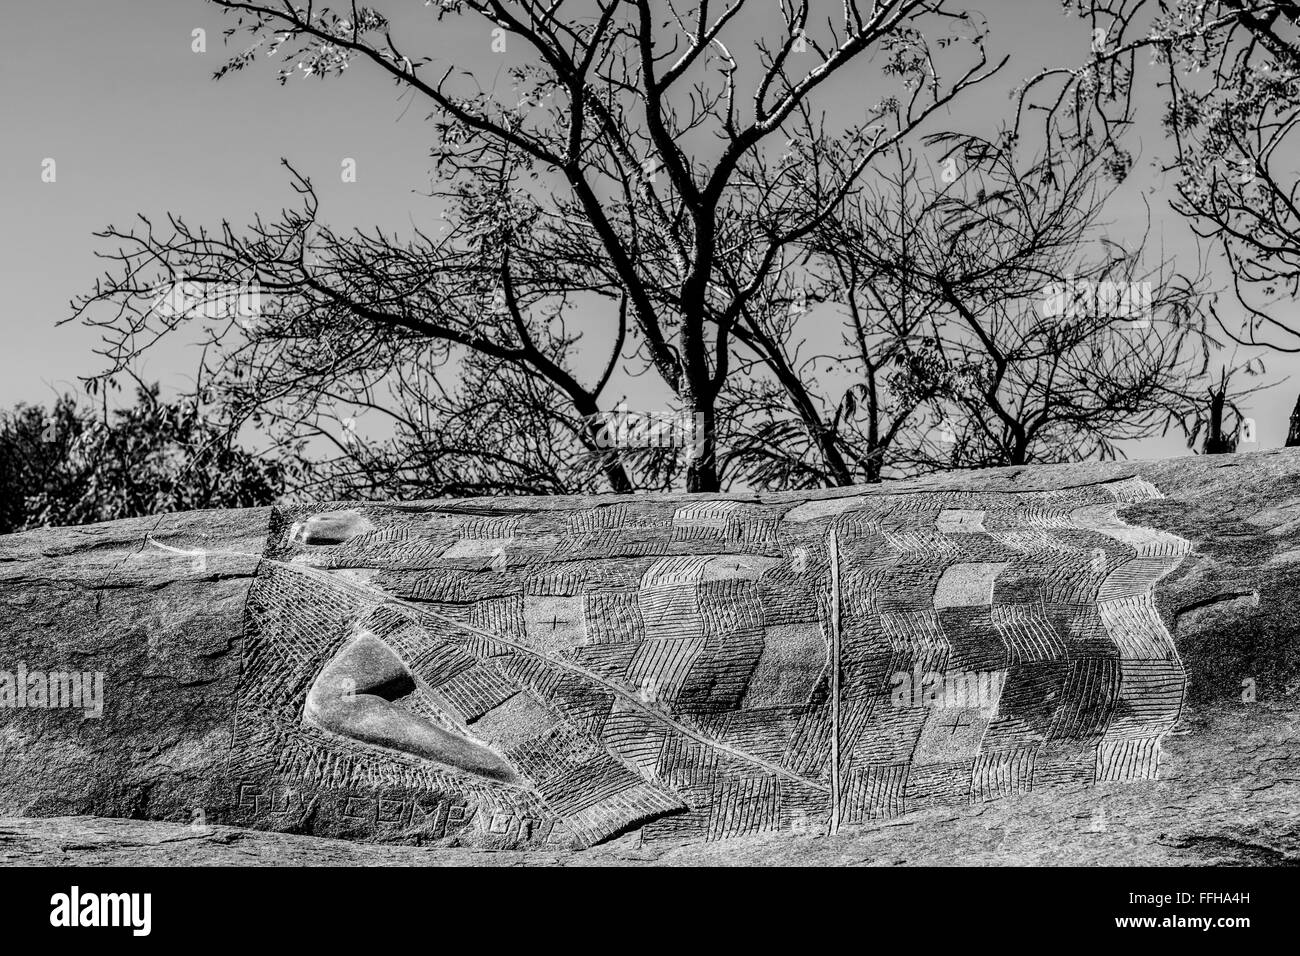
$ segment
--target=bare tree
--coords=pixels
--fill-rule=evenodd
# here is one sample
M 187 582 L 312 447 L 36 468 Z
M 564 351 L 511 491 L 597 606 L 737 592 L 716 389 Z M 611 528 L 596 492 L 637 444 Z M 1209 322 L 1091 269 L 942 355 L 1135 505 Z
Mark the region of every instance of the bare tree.
M 1231 367 L 1222 365 L 1217 383 L 1211 379 L 1207 384 L 1202 401 L 1188 408 L 1172 422 L 1185 436 L 1188 449 L 1198 449 L 1205 454 L 1235 453 L 1241 441 L 1256 441 L 1255 436 L 1249 431 L 1255 427 L 1253 421 L 1243 414 L 1241 405 L 1245 397 L 1272 386 L 1261 384 L 1248 388 L 1233 387 L 1232 380 L 1238 375 L 1263 376 L 1265 369 L 1262 360 L 1255 358 Z M 1228 412 L 1232 414 L 1232 425 L 1228 425 Z
M 226 222 L 215 232 L 170 215 L 164 232 L 143 217 L 135 230 L 108 228 L 99 235 L 118 246 L 104 255 L 117 267 L 77 304 L 74 316 L 102 329 L 108 378 L 161 338 L 182 328 L 197 329 L 206 347 L 201 372 L 234 430 L 249 420 L 278 437 L 285 448 L 308 441 L 323 464 L 315 473 L 348 489 L 427 494 L 556 491 L 558 463 L 546 467 L 516 446 L 517 432 L 538 416 L 565 422 L 562 457 L 582 461 L 564 477 L 563 489 L 628 491 L 633 482 L 616 454 L 597 448 L 599 400 L 626 341 L 625 306 L 616 306 L 618 321 L 611 341 L 589 346 L 563 322 L 571 297 L 591 290 L 562 262 L 550 261 L 528 229 L 528 213 L 501 203 L 492 217 L 480 189 L 467 191 L 454 207 L 462 222 L 433 237 L 420 231 L 406 240 L 377 231 L 341 235 L 318 222 L 318 203 L 310 181 L 291 170 L 302 204 L 271 221 L 259 218 L 240 233 Z M 511 277 L 521 270 L 528 275 L 542 261 L 544 274 L 521 285 Z M 575 362 L 600 369 L 585 383 L 573 369 Z M 477 478 L 460 484 L 447 469 L 452 466 Z M 356 418 L 368 414 L 379 422 L 359 430 Z
M 1086 149 L 1105 155 L 1120 176 L 1131 162 L 1124 135 L 1135 119 L 1135 93 L 1141 90 L 1140 59 L 1150 60 L 1164 99 L 1163 127 L 1176 147 L 1172 166 L 1178 173 L 1176 209 L 1189 218 L 1199 235 L 1214 238 L 1229 260 L 1236 295 L 1248 315 L 1243 327 L 1222 327 L 1237 342 L 1300 352 L 1300 325 L 1291 318 L 1294 309 L 1269 308 L 1278 303 L 1293 303 L 1300 292 L 1300 168 L 1294 160 L 1300 149 L 1300 5 L 1292 0 L 1177 0 L 1087 0 L 1076 5 L 1094 34 L 1091 53 L 1083 62 L 1052 67 L 1029 79 L 1020 96 L 1020 116 L 1042 115 L 1048 138 L 1070 150 Z
M 1098 158 L 1067 166 L 1057 162 L 1020 163 L 1007 143 L 944 133 L 929 142 L 943 153 L 942 172 L 923 174 L 914 163 L 903 167 L 893 200 L 909 227 L 881 229 L 890 219 L 877 213 L 862 217 L 837 245 L 869 280 L 883 312 L 894 312 L 889 356 L 895 407 L 907 413 L 908 428 L 891 436 L 893 466 L 929 469 L 1115 457 L 1123 443 L 1157 434 L 1189 413 L 1203 392 L 1210 349 L 1217 345 L 1205 329 L 1202 278 L 1176 273 L 1167 261 L 1148 262 L 1143 239 L 1124 247 L 1106 236 L 1101 216 L 1108 191 L 1101 186 Z M 870 382 L 878 364 L 863 366 Z
M 728 399 L 734 403 L 726 418 L 738 424 L 728 436 L 726 462 L 749 483 L 764 487 L 842 486 L 908 476 L 925 468 L 906 452 L 916 430 L 924 425 L 927 403 L 938 397 L 938 383 L 913 376 L 908 359 L 922 343 L 936 305 L 933 290 L 911 281 L 910 251 L 916 230 L 924 227 L 922 210 L 933 186 L 918 181 L 914 164 L 902 148 L 893 150 L 892 170 L 882 168 L 824 221 L 805 245 L 798 270 L 791 270 L 762 313 L 751 310 L 737 331 L 745 374 L 739 376 Z M 835 334 L 810 344 L 808 335 L 834 324 Z
M 559 352 L 533 337 L 534 313 L 562 314 L 576 292 L 602 297 L 634 355 L 661 378 L 684 413 L 702 424 L 702 439 L 685 467 L 686 486 L 699 492 L 720 488 L 716 450 L 717 400 L 729 377 L 735 335 L 751 303 L 778 281 L 789 250 L 808 237 L 853 188 L 873 160 L 990 73 L 980 32 L 955 32 L 969 21 L 942 0 L 898 0 L 864 7 L 850 0 L 825 21 L 814 20 L 810 0 L 778 3 L 775 11 L 741 0 L 720 4 L 699 0 L 687 9 L 653 0 L 602 0 L 564 7 L 530 0 L 459 0 L 435 5 L 435 15 L 475 17 L 522 60 L 496 88 L 462 67 L 463 51 L 405 51 L 379 9 L 212 0 L 235 18 L 229 36 L 246 35 L 250 44 L 217 74 L 251 65 L 259 52 L 276 52 L 288 64 L 279 75 L 335 76 L 356 62 L 378 70 L 428 104 L 440 142 L 434 157 L 441 181 L 464 208 L 492 211 L 495 232 L 468 248 L 418 240 L 404 247 L 382 237 L 328 238 L 341 256 L 365 256 L 342 271 L 355 285 L 338 284 L 340 262 L 308 279 L 284 275 L 285 259 L 302 258 L 301 222 L 270 239 L 239 240 L 226 228 L 218 238 L 111 233 L 136 246 L 123 261 L 124 273 L 78 306 L 127 297 L 145 262 L 174 268 L 175 253 L 209 282 L 230 282 L 232 271 L 267 282 L 269 291 L 314 302 L 303 321 L 319 322 L 333 311 L 350 357 L 358 340 L 384 350 L 385 343 L 451 342 L 537 375 L 588 420 L 608 378 L 581 383 Z M 446 288 L 432 302 L 424 283 L 448 275 L 448 259 L 500 295 L 504 319 L 495 335 L 482 334 L 463 303 L 456 318 L 447 318 Z M 860 83 L 880 90 L 857 114 L 828 129 L 816 106 L 830 80 L 852 66 Z M 109 355 L 118 367 L 149 342 L 151 330 L 137 311 Z M 633 485 L 619 455 L 605 455 L 604 479 L 617 491 Z M 518 249 L 525 230 L 552 256 L 545 271 Z M 266 389 L 297 388 L 305 398 L 318 386 L 261 379 Z M 956 64 L 953 79 L 940 75 L 944 64 Z M 357 319 L 369 332 L 357 339 Z

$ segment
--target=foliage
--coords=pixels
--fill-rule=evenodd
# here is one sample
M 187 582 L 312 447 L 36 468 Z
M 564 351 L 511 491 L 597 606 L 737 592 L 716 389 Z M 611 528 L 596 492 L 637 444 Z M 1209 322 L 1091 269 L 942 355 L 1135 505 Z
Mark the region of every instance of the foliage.
M 1094 37 L 1091 52 L 1076 65 L 1053 66 L 1030 78 L 1020 93 L 1020 118 L 1043 115 L 1048 137 L 1067 154 L 1098 154 L 1125 168 L 1125 137 L 1136 122 L 1135 107 L 1148 76 L 1163 95 L 1162 123 L 1173 144 L 1177 194 L 1172 206 L 1189 219 L 1199 236 L 1213 239 L 1228 260 L 1234 292 L 1246 315 L 1243 324 L 1219 322 L 1235 342 L 1300 352 L 1300 330 L 1292 305 L 1300 291 L 1300 46 L 1300 5 L 1292 0 L 1078 0 L 1065 6 L 1087 20 Z
M 299 468 L 282 458 L 269 459 L 234 444 L 224 430 L 206 420 L 194 401 L 163 402 L 157 385 L 138 388 L 135 404 L 104 415 L 81 405 L 71 396 L 60 396 L 51 408 L 25 404 L 0 414 L 0 533 L 51 525 L 69 525 L 195 509 L 244 507 L 269 504 L 280 496 Z

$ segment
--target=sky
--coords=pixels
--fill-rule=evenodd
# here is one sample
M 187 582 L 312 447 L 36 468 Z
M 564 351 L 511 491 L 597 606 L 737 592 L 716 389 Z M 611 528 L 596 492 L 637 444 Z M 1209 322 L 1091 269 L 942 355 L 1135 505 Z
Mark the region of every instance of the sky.
M 431 133 L 425 111 L 377 73 L 361 66 L 324 83 L 298 77 L 281 87 L 268 63 L 215 82 L 211 75 L 238 46 L 224 47 L 221 33 L 230 20 L 204 0 L 60 0 L 7 4 L 0 40 L 0 297 L 0 408 L 19 402 L 49 403 L 57 393 L 78 390 L 78 378 L 101 370 L 97 332 L 77 324 L 58 324 L 70 315 L 69 300 L 90 289 L 107 264 L 95 256 L 113 248 L 93 235 L 108 224 L 126 228 L 141 213 L 156 222 L 175 212 L 194 224 L 245 223 L 258 211 L 271 215 L 295 201 L 281 157 L 312 178 L 320 197 L 322 218 L 334 227 L 437 228 L 438 208 L 429 198 Z M 976 1 L 965 6 L 983 14 L 992 26 L 991 54 L 1012 57 L 1001 78 L 938 121 L 944 126 L 988 134 L 1010 114 L 1009 87 L 1040 68 L 1085 57 L 1090 37 L 1085 25 L 1062 14 L 1059 0 Z M 1177 259 L 1197 255 L 1189 228 L 1167 205 L 1168 183 L 1150 169 L 1169 150 L 1155 124 L 1145 123 L 1133 145 L 1140 165 L 1110 214 L 1117 234 L 1139 227 L 1145 214 L 1139 192 L 1152 202 L 1153 238 Z M 503 66 L 485 27 L 462 17 L 436 24 L 421 0 L 390 0 L 379 5 L 422 34 L 413 40 L 495 77 Z M 1288 381 L 1247 401 L 1246 411 L 1257 423 L 1258 449 L 1283 444 L 1296 387 Z M 191 383 L 199 355 L 179 339 L 147 355 L 138 372 L 172 391 Z M 827 110 L 852 115 L 869 98 L 851 75 L 828 90 Z M 1162 457 L 1187 451 L 1173 436 L 1126 449 L 1131 457 Z M 1300 371 L 1300 358 L 1265 353 L 1272 381 Z M 341 163 L 355 160 L 356 182 L 343 182 Z M 195 51 L 195 30 L 205 31 L 206 51 Z M 55 182 L 42 181 L 50 159 L 54 161 Z

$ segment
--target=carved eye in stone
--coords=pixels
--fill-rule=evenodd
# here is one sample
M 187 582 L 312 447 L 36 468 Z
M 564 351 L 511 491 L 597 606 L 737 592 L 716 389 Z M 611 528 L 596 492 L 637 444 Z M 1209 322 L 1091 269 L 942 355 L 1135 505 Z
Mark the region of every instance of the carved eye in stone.
M 357 510 L 344 510 L 342 511 L 317 513 L 295 523 L 290 531 L 289 539 L 291 543 L 298 543 L 306 545 L 336 545 L 355 537 L 375 530 L 375 525 Z

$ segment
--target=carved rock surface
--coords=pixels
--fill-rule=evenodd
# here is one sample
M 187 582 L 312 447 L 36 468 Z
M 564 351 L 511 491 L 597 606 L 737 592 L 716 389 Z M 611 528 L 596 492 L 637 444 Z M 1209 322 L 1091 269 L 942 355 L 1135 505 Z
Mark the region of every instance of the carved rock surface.
M 1251 734 L 1280 761 L 1296 695 L 1300 557 L 1300 453 L 1285 450 L 1251 455 L 997 470 L 809 494 L 500 499 L 200 512 L 0 537 L 0 706 L 4 672 L 53 691 L 55 674 L 103 675 L 102 714 L 45 705 L 38 694 L 0 708 L 0 815 L 125 817 L 379 841 L 559 852 L 612 840 L 600 853 L 674 854 L 673 847 L 741 837 L 762 856 L 837 824 L 883 838 L 914 821 L 971 820 L 1026 810 L 1119 801 L 1130 818 L 1160 819 L 1142 800 L 1169 800 L 1168 756 L 1232 810 L 1230 769 L 1208 758 L 1224 734 Z M 334 687 L 359 636 L 383 642 L 403 667 L 374 699 L 401 734 L 303 720 L 307 698 L 324 673 Z M 1294 774 L 1280 774 L 1252 811 L 1234 810 L 1237 828 L 1294 806 Z M 1293 855 L 1286 827 L 1263 839 L 1256 862 Z M 512 769 L 495 780 L 470 764 L 489 751 Z
M 639 833 L 627 834 L 587 850 L 503 850 L 376 844 L 233 827 L 85 817 L 0 818 L 0 865 L 518 866 L 523 865 L 797 865 L 802 866 L 897 865 L 1156 865 L 1300 866 L 1300 825 L 1295 780 L 1300 774 L 1300 725 L 1294 712 L 1261 702 L 1249 705 L 1240 702 L 1193 715 L 1167 742 L 1159 780 L 1032 792 L 1019 798 L 948 809 L 911 812 L 900 817 L 842 829 L 838 835 L 763 833 L 714 842 L 644 843 Z

